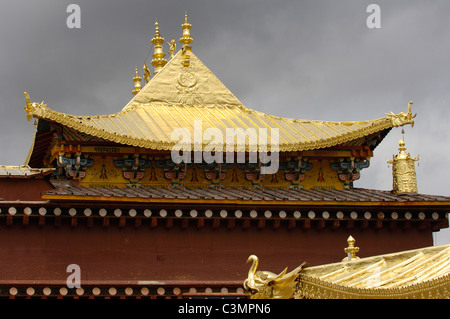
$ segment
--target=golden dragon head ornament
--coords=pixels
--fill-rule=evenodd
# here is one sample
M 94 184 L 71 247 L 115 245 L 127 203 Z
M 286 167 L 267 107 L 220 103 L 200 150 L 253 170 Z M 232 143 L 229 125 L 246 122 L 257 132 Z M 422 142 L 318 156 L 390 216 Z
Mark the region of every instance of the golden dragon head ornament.
M 413 101 L 409 101 L 411 102 L 408 102 L 407 112 L 401 112 L 397 114 L 395 114 L 391 111 L 390 113 L 385 113 L 389 119 L 390 119 L 393 126 L 402 126 L 408 124 L 410 124 L 413 128 L 414 124 L 414 123 L 413 119 L 418 115 L 416 114 L 412 115 L 411 108 L 412 103 L 413 105 Z
M 30 99 L 29 94 L 26 92 L 24 92 L 25 97 L 26 101 L 26 105 L 24 108 L 24 109 L 27 114 L 27 120 L 29 121 L 32 119 L 33 115 L 33 114 L 37 108 L 44 108 L 48 105 L 46 105 L 43 100 L 41 103 L 31 102 Z

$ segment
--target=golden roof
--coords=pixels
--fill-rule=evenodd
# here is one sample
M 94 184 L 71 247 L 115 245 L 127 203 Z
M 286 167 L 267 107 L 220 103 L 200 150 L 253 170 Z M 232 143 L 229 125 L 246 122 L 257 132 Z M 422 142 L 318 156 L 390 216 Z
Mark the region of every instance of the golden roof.
M 191 36 L 186 32 L 184 48 L 180 50 L 140 89 L 122 110 L 113 114 L 89 116 L 78 116 L 62 113 L 52 110 L 42 103 L 31 103 L 26 93 L 27 104 L 25 108 L 28 118 L 34 117 L 40 119 L 56 122 L 92 136 L 121 144 L 159 150 L 171 150 L 178 141 L 172 140 L 172 133 L 175 128 L 186 128 L 190 133 L 192 138 L 191 149 L 199 149 L 194 147 L 194 131 L 195 121 L 201 121 L 202 131 L 210 128 L 219 129 L 225 137 L 226 128 L 239 130 L 248 134 L 246 142 L 240 139 L 232 149 L 239 150 L 256 151 L 261 144 L 265 145 L 271 142 L 271 129 L 278 129 L 279 137 L 279 151 L 299 151 L 331 147 L 397 126 L 414 123 L 409 107 L 407 113 L 394 114 L 392 112 L 385 117 L 374 120 L 347 122 L 336 122 L 290 119 L 266 114 L 245 107 L 225 86 L 197 57 L 190 49 Z M 259 128 L 267 129 L 267 135 L 259 135 Z M 257 136 L 252 145 L 248 140 L 252 134 Z M 185 24 L 184 32 L 189 31 L 190 24 Z M 222 148 L 229 150 L 224 140 Z M 207 141 L 202 142 L 202 147 L 208 145 Z
M 418 249 L 370 257 L 353 259 L 349 261 L 345 258 L 342 262 L 311 267 L 304 267 L 293 272 L 287 277 L 286 270 L 277 276 L 263 277 L 257 272 L 249 273 L 252 285 L 246 287 L 246 292 L 253 298 L 278 298 L 341 299 L 385 299 L 404 298 L 419 299 L 450 298 L 450 244 Z M 293 280 L 292 276 L 296 276 L 295 281 L 297 285 L 292 285 Z
M 46 175 L 51 173 L 56 169 L 52 168 L 32 168 L 27 165 L 0 165 L 0 178 L 9 177 L 25 177 L 23 178 L 30 177 L 41 176 Z
M 377 256 L 306 268 L 301 273 L 296 297 L 319 298 L 441 298 L 450 297 L 450 245 L 436 246 Z

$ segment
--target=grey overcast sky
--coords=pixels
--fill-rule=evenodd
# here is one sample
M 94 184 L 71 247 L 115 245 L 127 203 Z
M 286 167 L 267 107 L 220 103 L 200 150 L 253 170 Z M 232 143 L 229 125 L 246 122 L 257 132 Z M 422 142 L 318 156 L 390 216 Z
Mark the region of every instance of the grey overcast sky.
M 242 102 L 246 107 L 275 115 L 292 118 L 337 121 L 369 120 L 384 117 L 385 113 L 406 111 L 408 101 L 413 100 L 413 111 L 418 113 L 414 127 L 405 127 L 406 148 L 413 156 L 421 155 L 417 171 L 419 192 L 450 196 L 450 133 L 449 129 L 450 113 L 450 0 L 398 0 L 394 1 L 360 0 L 323 1 L 319 0 L 229 0 L 225 1 L 205 0 L 179 1 L 107 0 L 2 0 L 0 14 L 0 164 L 7 165 L 23 164 L 32 141 L 34 124 L 27 121 L 23 107 L 25 103 L 23 92 L 27 91 L 35 102 L 45 101 L 52 110 L 79 115 L 95 115 L 119 112 L 131 98 L 135 65 L 141 67 L 152 47 L 150 41 L 154 34 L 154 23 L 157 18 L 163 36 L 168 42 L 172 37 L 179 40 L 186 10 L 192 25 L 193 51 Z M 375 152 L 369 168 L 362 171 L 361 179 L 354 184 L 357 188 L 392 189 L 391 169 L 385 161 L 397 152 L 397 143 L 401 136 L 401 127 L 391 131 Z M 81 29 L 67 28 L 67 5 L 77 3 L 81 9 Z M 367 28 L 367 5 L 377 3 L 381 9 L 381 28 Z M 450 232 L 447 228 L 434 235 L 436 244 L 450 243 Z

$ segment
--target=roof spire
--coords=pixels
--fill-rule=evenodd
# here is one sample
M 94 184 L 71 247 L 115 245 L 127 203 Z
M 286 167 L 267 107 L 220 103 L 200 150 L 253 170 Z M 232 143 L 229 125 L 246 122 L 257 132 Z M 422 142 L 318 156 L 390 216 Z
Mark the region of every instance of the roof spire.
M 183 32 L 182 36 L 179 41 L 183 46 L 182 48 L 183 52 L 190 51 L 191 51 L 192 48 L 190 44 L 194 41 L 193 40 L 191 37 L 190 33 L 191 25 L 188 21 L 187 11 L 185 14 L 185 20 L 183 24 L 181 26 L 183 30 Z
M 154 43 L 154 51 L 153 58 L 154 58 L 151 62 L 151 63 L 155 68 L 154 72 L 155 74 L 159 72 L 165 65 L 168 61 L 163 57 L 165 56 L 162 45 L 165 41 L 163 37 L 160 36 L 160 34 L 159 25 L 157 21 L 155 21 L 155 36 L 151 41 L 153 45 Z
M 406 153 L 406 149 L 404 140 L 400 139 L 398 143 L 399 147 L 399 153 L 396 155 L 394 155 L 392 160 L 387 162 L 392 165 L 393 181 L 393 193 L 397 194 L 400 193 L 417 193 L 417 182 L 416 177 L 415 166 L 414 162 L 419 160 L 420 157 L 412 158 L 409 153 Z
M 132 92 L 133 95 L 135 95 L 140 91 L 142 87 L 141 86 L 141 82 L 142 78 L 139 75 L 137 67 L 136 66 L 135 73 L 135 77 L 133 79 L 134 83 L 135 82 L 134 86 L 134 90 Z
M 347 255 L 348 256 L 341 261 L 349 261 L 359 259 L 358 255 L 357 257 L 355 253 L 359 252 L 359 247 L 355 247 L 354 245 L 356 241 L 351 235 L 347 238 L 348 247 L 344 249 L 344 251 Z

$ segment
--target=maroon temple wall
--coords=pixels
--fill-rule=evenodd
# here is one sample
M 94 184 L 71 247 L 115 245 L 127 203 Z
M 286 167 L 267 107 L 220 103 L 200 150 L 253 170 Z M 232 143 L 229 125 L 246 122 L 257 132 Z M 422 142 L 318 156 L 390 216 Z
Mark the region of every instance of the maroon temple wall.
M 4 201 L 42 201 L 41 193 L 44 191 L 47 191 L 54 188 L 50 182 L 46 179 L 34 178 L 0 178 L 0 199 Z
M 187 227 L 183 227 L 176 219 L 171 227 L 166 227 L 161 223 L 154 228 L 144 223 L 137 228 L 130 220 L 120 227 L 112 221 L 107 228 L 98 220 L 89 228 L 80 217 L 76 226 L 63 222 L 58 227 L 49 219 L 41 225 L 31 217 L 27 226 L 19 221 L 19 216 L 14 216 L 15 220 L 8 225 L 3 218 L 0 222 L 0 258 L 2 262 L 0 273 L 0 280 L 65 280 L 70 274 L 66 272 L 68 264 L 78 264 L 81 270 L 81 280 L 178 280 L 182 281 L 195 280 L 213 281 L 224 280 L 244 280 L 247 276 L 250 265 L 245 263 L 250 254 L 256 254 L 260 258 L 259 269 L 281 272 L 287 265 L 291 270 L 306 260 L 310 266 L 341 261 L 345 257 L 344 249 L 347 245 L 347 236 L 352 235 L 360 249 L 358 256 L 363 257 L 429 246 L 433 244 L 431 231 L 418 229 L 414 227 L 392 230 L 385 227 L 377 229 L 371 227 L 364 229 L 357 228 L 347 229 L 343 227 L 332 229 L 327 226 L 321 229 L 296 227 L 290 230 L 285 223 L 275 229 L 269 226 L 258 228 L 255 220 L 247 229 L 238 224 L 231 228 L 222 223 L 217 229 L 207 224 L 200 228 L 192 223 Z

